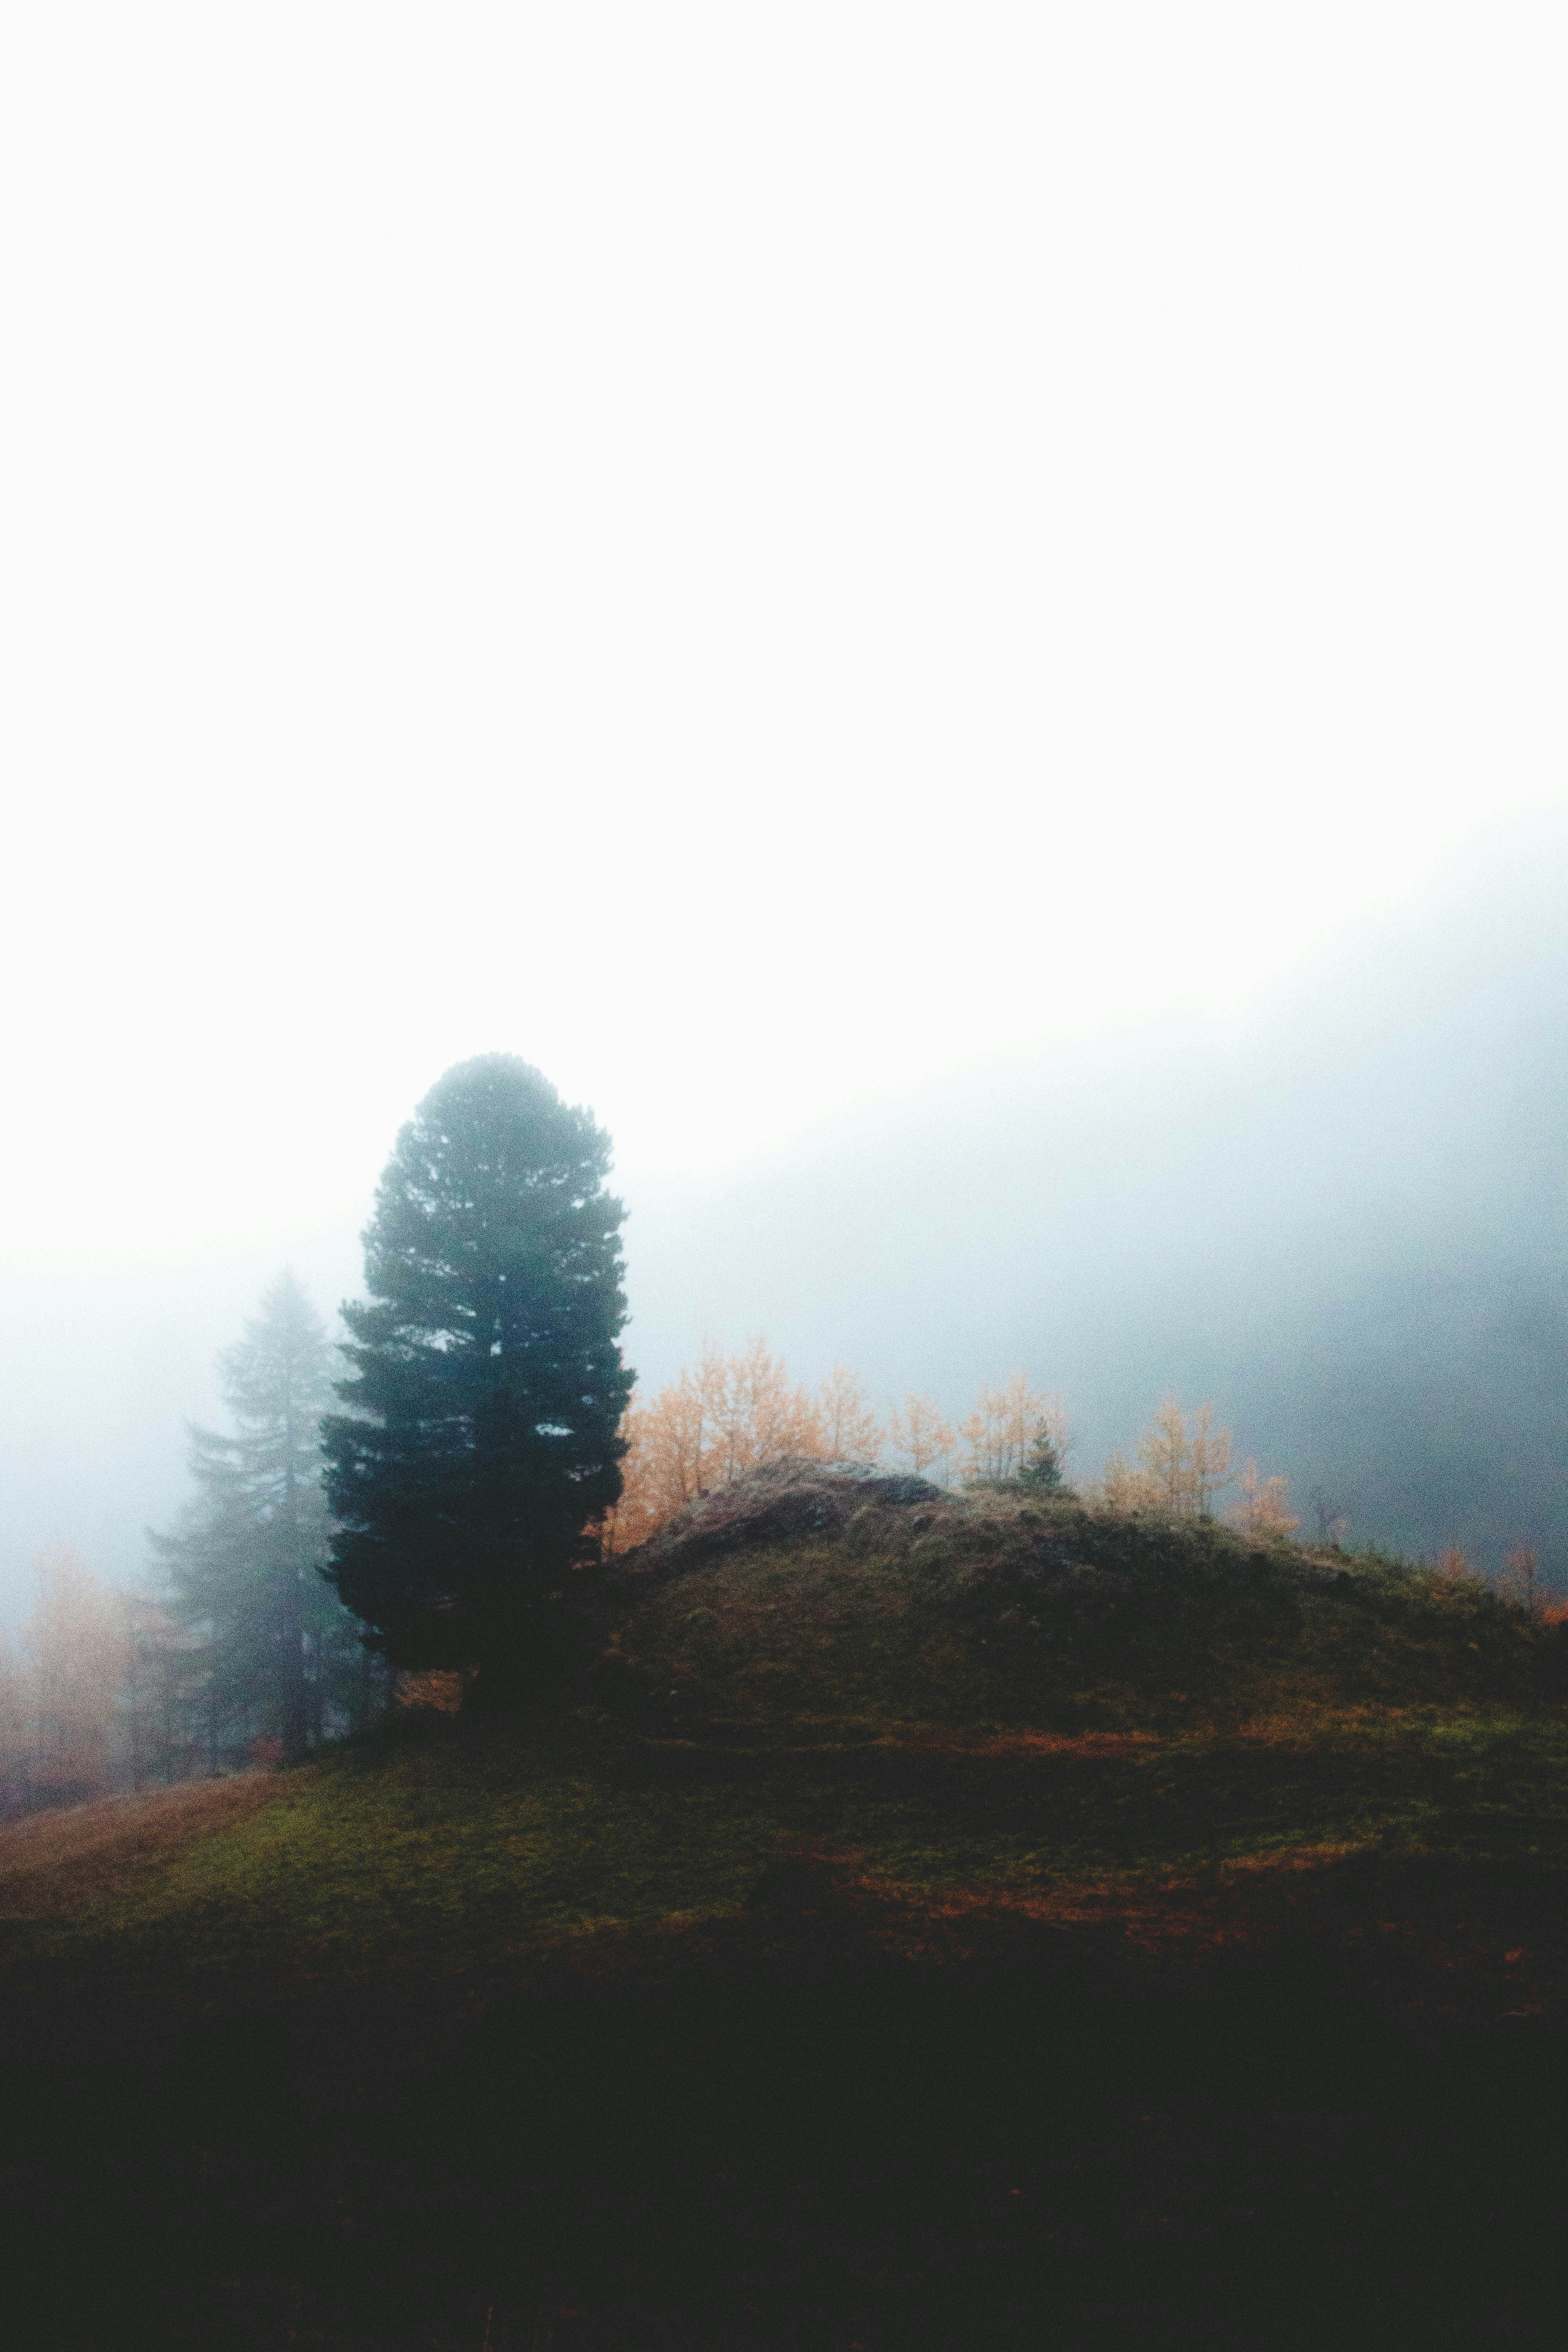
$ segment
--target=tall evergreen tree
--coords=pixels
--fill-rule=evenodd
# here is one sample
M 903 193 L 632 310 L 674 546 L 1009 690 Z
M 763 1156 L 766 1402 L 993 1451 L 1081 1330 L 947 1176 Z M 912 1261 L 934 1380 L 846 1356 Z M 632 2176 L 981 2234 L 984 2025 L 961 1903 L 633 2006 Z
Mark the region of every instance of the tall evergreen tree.
M 215 1759 L 263 1736 L 279 1739 L 285 1756 L 297 1757 L 332 1722 L 353 1718 L 363 1703 L 364 1660 L 355 1626 L 324 1580 L 330 1534 L 321 1449 L 321 1413 L 331 1399 L 335 1351 L 300 1284 L 286 1272 L 264 1293 L 259 1317 L 247 1323 L 244 1339 L 220 1359 L 223 1391 L 237 1427 L 231 1436 L 192 1426 L 190 1467 L 199 1493 L 177 1532 L 151 1538 L 165 1570 L 171 1614 L 205 1636 L 201 1696 L 207 1714 L 207 1745 Z
M 586 1109 L 568 1108 L 540 1073 L 510 1055 L 484 1055 L 448 1070 L 400 1133 L 364 1236 L 369 1303 L 344 1307 L 353 1374 L 338 1391 L 350 1411 L 325 1423 L 329 1499 L 338 1520 L 331 1573 L 341 1594 L 395 1665 L 478 1670 L 475 1692 L 510 1698 L 548 1658 L 564 1578 L 596 1549 L 598 1522 L 621 1494 L 619 1424 L 633 1384 L 616 1343 L 626 1317 L 618 1234 L 625 1210 L 603 1188 L 611 1146 Z

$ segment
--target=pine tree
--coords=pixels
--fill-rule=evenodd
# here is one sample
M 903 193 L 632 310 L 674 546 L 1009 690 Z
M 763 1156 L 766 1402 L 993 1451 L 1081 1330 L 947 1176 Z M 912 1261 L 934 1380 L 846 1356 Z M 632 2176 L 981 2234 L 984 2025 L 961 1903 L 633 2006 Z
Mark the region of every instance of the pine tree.
M 604 1189 L 610 1143 L 585 1109 L 569 1108 L 538 1072 L 510 1055 L 488 1055 L 454 1067 L 439 1081 L 399 1135 L 365 1235 L 367 1302 L 344 1307 L 353 1376 L 338 1389 L 349 1411 L 324 1424 L 331 1503 L 339 1521 L 331 1574 L 344 1602 L 374 1629 L 374 1640 L 396 1666 L 476 1670 L 475 1695 L 510 1699 L 549 1659 L 564 1580 L 597 1550 L 599 1524 L 622 1493 L 620 1423 L 633 1385 L 616 1342 L 626 1318 L 618 1235 L 625 1211 Z
M 1056 1492 L 1063 1490 L 1065 1484 L 1061 1447 L 1048 1423 L 1043 1418 L 1037 1425 L 1028 1444 L 1019 1474 L 1019 1484 L 1036 1492 Z
M 363 1701 L 366 1666 L 354 1626 L 323 1578 L 330 1537 L 321 1449 L 321 1416 L 331 1398 L 334 1350 L 300 1286 L 286 1272 L 268 1289 L 241 1341 L 220 1359 L 223 1392 L 237 1427 L 230 1436 L 192 1426 L 190 1467 L 199 1493 L 178 1532 L 152 1538 L 166 1573 L 169 1610 L 177 1622 L 204 1635 L 199 1693 L 211 1768 L 260 1738 L 279 1741 L 284 1757 L 298 1757 L 333 1723 L 352 1719 Z

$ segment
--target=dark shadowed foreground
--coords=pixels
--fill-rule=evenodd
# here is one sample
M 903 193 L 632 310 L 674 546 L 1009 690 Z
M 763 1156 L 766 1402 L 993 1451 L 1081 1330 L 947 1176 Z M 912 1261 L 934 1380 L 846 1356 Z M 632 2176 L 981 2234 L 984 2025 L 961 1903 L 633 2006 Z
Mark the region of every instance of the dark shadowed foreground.
M 990 1498 L 960 1505 L 826 1485 L 760 1488 L 752 1507 L 697 1513 L 595 1602 L 597 1663 L 561 1706 L 526 1728 L 428 1717 L 328 1761 L 236 1787 L 225 1819 L 119 1816 L 141 1860 L 114 1863 L 90 1823 L 2 1927 L 7 2301 L 37 2344 L 268 2347 L 894 2351 L 909 2347 L 1559 2341 L 1568 1971 L 1561 1640 L 1480 1593 L 1377 1563 L 1247 1546 L 1224 1532 Z

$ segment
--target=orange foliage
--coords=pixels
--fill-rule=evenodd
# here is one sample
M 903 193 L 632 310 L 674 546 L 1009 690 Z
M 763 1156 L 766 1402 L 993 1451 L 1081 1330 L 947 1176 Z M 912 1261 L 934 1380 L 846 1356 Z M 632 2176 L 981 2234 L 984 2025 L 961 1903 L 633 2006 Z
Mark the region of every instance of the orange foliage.
M 982 1387 L 975 1409 L 960 1429 L 965 1448 L 960 1473 L 966 1483 L 1016 1478 L 1025 1467 L 1033 1441 L 1043 1430 L 1061 1458 L 1071 1443 L 1069 1428 L 1059 1393 L 1033 1391 L 1024 1371 L 1013 1371 L 1002 1388 Z
M 1189 1420 L 1174 1398 L 1164 1400 L 1137 1447 L 1141 1468 L 1131 1468 L 1119 1453 L 1109 1457 L 1101 1481 L 1102 1498 L 1112 1508 L 1156 1507 L 1182 1517 L 1207 1516 L 1217 1491 L 1233 1481 L 1232 1444 L 1229 1433 L 1216 1426 L 1213 1408 L 1204 1403 Z
M 907 1456 L 913 1474 L 918 1476 L 938 1465 L 945 1465 L 957 1446 L 957 1435 L 931 1397 L 911 1392 L 906 1396 L 902 1405 L 891 1408 L 886 1440 L 894 1455 Z
M 462 1706 L 464 1683 L 462 1674 L 453 1671 L 435 1669 L 406 1673 L 400 1676 L 397 1687 L 397 1702 L 403 1707 L 429 1709 L 441 1713 L 458 1713 Z
M 1107 1458 L 1099 1486 L 1100 1499 L 1111 1510 L 1125 1512 L 1153 1505 L 1158 1499 L 1146 1475 L 1129 1465 L 1119 1450 L 1111 1453 Z
M 839 1456 L 846 1442 L 880 1441 L 855 1377 L 838 1366 L 815 1397 L 804 1388 L 790 1386 L 785 1367 L 760 1338 L 729 1357 L 706 1341 L 697 1368 L 687 1368 L 646 1407 L 634 1397 L 621 1427 L 629 1448 L 623 1463 L 623 1499 L 604 1523 L 605 1551 L 618 1553 L 645 1539 L 687 1502 L 743 1476 L 765 1462 L 789 1455 L 823 1459 Z
M 790 1389 L 784 1361 L 772 1356 L 761 1337 L 726 1361 L 714 1433 L 714 1449 L 701 1484 L 731 1484 L 767 1461 L 789 1455 L 826 1456 L 827 1449 L 820 1405 L 803 1389 Z
M 31 1721 L 26 1769 L 30 1791 L 48 1801 L 68 1801 L 106 1792 L 111 1784 L 110 1744 L 115 1701 L 129 1663 L 130 1643 L 123 1602 L 89 1571 L 74 1549 L 58 1545 L 41 1554 L 36 1565 L 38 1594 L 20 1636 L 26 1665 Z
M 1289 1535 L 1300 1526 L 1300 1518 L 1289 1511 L 1289 1479 L 1282 1475 L 1263 1478 L 1255 1461 L 1249 1458 L 1240 1475 L 1240 1496 L 1228 1514 L 1234 1524 L 1246 1532 L 1257 1535 Z
M 909 1464 L 917 1475 L 944 1471 L 959 1449 L 960 1437 L 931 1396 L 910 1392 L 880 1423 L 857 1374 L 838 1363 L 815 1391 L 791 1385 L 784 1364 L 760 1338 L 731 1356 L 705 1342 L 698 1365 L 685 1369 L 647 1404 L 634 1396 L 621 1428 L 628 1448 L 623 1463 L 624 1497 L 603 1524 L 604 1549 L 614 1555 L 642 1542 L 690 1500 L 744 1476 L 765 1462 L 786 1457 L 875 1463 L 887 1452 Z M 963 1428 L 965 1478 L 1016 1477 L 1042 1432 L 1064 1454 L 1071 1439 L 1058 1395 L 1032 1390 L 1021 1371 L 997 1390 L 983 1389 L 976 1410 Z
M 858 1376 L 844 1366 L 837 1363 L 817 1390 L 817 1404 L 822 1419 L 824 1441 L 829 1459 L 874 1463 L 881 1453 L 886 1433 L 869 1404 Z

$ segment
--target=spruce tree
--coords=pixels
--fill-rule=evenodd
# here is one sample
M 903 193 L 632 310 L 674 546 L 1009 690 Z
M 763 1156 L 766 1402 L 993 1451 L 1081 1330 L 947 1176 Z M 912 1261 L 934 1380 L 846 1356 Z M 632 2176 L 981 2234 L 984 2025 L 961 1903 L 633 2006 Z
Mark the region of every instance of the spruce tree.
M 345 1603 L 373 1629 L 372 1639 L 396 1666 L 474 1670 L 473 1693 L 509 1701 L 549 1664 L 570 1571 L 596 1553 L 598 1524 L 621 1494 L 619 1427 L 633 1383 L 616 1343 L 626 1317 L 618 1234 L 625 1211 L 604 1189 L 610 1143 L 586 1109 L 568 1108 L 540 1073 L 510 1055 L 483 1055 L 447 1071 L 399 1134 L 365 1235 L 367 1302 L 343 1307 L 353 1376 L 338 1388 L 349 1411 L 325 1423 L 329 1500 L 338 1521 L 331 1573 Z
M 171 1615 L 203 1636 L 200 1700 L 210 1761 L 241 1752 L 258 1737 L 275 1738 L 287 1757 L 297 1757 L 327 1728 L 354 1718 L 366 1697 L 365 1661 L 357 1629 L 324 1580 L 330 1533 L 321 1454 L 321 1420 L 331 1395 L 335 1351 L 300 1284 L 287 1271 L 268 1289 L 241 1341 L 220 1359 L 223 1393 L 237 1426 L 231 1436 L 192 1426 L 190 1468 L 199 1491 L 177 1532 L 151 1538 L 164 1568 Z
M 1035 1492 L 1057 1492 L 1064 1490 L 1065 1484 L 1061 1451 L 1052 1436 L 1047 1423 L 1041 1422 L 1034 1431 L 1018 1475 L 1020 1484 Z

